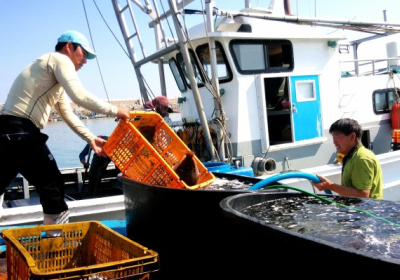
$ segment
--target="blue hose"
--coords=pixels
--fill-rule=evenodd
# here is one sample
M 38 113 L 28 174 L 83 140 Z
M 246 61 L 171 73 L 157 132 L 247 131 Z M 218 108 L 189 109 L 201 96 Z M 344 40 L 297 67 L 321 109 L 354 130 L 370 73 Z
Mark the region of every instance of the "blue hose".
M 249 190 L 258 190 L 263 188 L 270 184 L 280 180 L 291 178 L 304 178 L 316 183 L 320 183 L 321 182 L 320 178 L 319 178 L 315 175 L 303 172 L 297 171 L 290 171 L 286 172 L 283 172 L 269 177 L 257 183 L 249 188 Z M 329 190 L 325 190 L 326 195 L 327 194 L 331 194 L 333 193 Z

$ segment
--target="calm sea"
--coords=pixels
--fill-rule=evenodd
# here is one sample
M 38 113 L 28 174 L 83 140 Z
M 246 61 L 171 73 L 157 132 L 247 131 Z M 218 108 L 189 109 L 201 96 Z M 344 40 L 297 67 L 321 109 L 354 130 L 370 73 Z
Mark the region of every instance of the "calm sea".
M 57 122 L 49 122 L 42 132 L 49 136 L 47 143 L 57 162 L 59 168 L 77 167 L 81 167 L 82 165 L 79 160 L 79 154 L 87 143 L 78 136 L 62 121 Z M 94 119 L 82 120 L 86 127 L 88 127 L 95 135 L 111 135 L 118 123 L 112 118 L 100 118 Z M 170 117 L 172 121 L 180 121 L 180 113 L 171 113 Z

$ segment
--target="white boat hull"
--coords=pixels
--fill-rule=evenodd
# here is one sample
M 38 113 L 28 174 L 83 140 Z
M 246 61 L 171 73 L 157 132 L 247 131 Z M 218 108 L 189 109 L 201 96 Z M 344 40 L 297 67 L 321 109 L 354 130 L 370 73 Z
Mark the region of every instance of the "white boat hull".
M 67 203 L 69 207 L 70 215 L 70 221 L 73 222 L 93 220 L 125 220 L 124 195 L 117 195 L 108 197 L 88 199 L 72 201 L 68 201 Z M 0 209 L 0 227 L 21 225 L 30 224 L 41 224 L 43 221 L 43 213 L 41 205 L 36 205 L 32 206 L 28 206 Z

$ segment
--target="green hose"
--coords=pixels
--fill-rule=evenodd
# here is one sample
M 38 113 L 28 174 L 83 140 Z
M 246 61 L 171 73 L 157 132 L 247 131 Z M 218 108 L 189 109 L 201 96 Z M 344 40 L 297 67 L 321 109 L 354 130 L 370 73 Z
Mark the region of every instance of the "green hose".
M 283 188 L 295 190 L 312 196 L 330 204 L 332 204 L 354 210 L 360 212 L 364 213 L 370 216 L 381 220 L 391 224 L 395 226 L 400 227 L 400 225 L 384 218 L 377 216 L 374 214 L 368 211 L 356 208 L 356 207 L 349 206 L 335 202 L 326 198 L 320 196 L 316 194 L 305 191 L 305 190 L 290 186 L 284 185 L 273 185 L 262 188 L 264 189 L 279 188 Z

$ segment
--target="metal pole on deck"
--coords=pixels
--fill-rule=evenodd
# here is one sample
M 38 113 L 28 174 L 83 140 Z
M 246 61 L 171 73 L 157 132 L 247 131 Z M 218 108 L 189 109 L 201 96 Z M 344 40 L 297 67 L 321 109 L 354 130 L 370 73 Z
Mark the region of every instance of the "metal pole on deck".
M 158 59 L 158 65 L 160 82 L 161 94 L 163 96 L 167 96 L 166 86 L 164 69 L 164 65 L 163 58 L 161 57 L 159 58 Z M 160 50 L 161 48 L 161 42 L 156 38 L 159 38 L 160 28 L 159 23 L 156 23 L 154 27 L 156 39 L 156 44 L 157 50 Z
M 173 18 L 175 28 L 179 41 L 179 47 L 183 57 L 187 70 L 193 95 L 196 105 L 200 120 L 203 130 L 203 135 L 205 139 L 210 156 L 211 160 L 214 161 L 215 159 L 215 155 L 214 148 L 210 134 L 207 120 L 204 111 L 204 109 L 195 78 L 195 76 L 189 54 L 188 49 L 186 45 L 186 40 L 181 28 L 180 27 L 181 25 L 177 17 L 177 10 L 175 1 L 169 1 L 170 8 L 173 12 L 172 18 Z
M 219 91 L 219 85 L 217 65 L 217 60 L 215 39 L 211 36 L 209 39 L 209 45 L 211 62 L 212 78 L 212 86 L 213 84 L 212 90 L 216 91 L 212 94 L 215 95 L 214 102 L 214 109 L 216 117 L 220 117 L 222 123 L 221 125 L 225 126 L 225 120 L 224 113 L 221 106 L 219 105 L 221 101 Z M 209 0 L 205 0 L 206 4 L 206 16 L 207 28 L 209 33 L 214 32 L 213 13 L 214 2 Z M 223 133 L 223 129 L 217 129 L 217 143 L 221 143 L 221 147 L 219 150 L 219 154 L 220 160 L 225 160 L 225 155 Z

